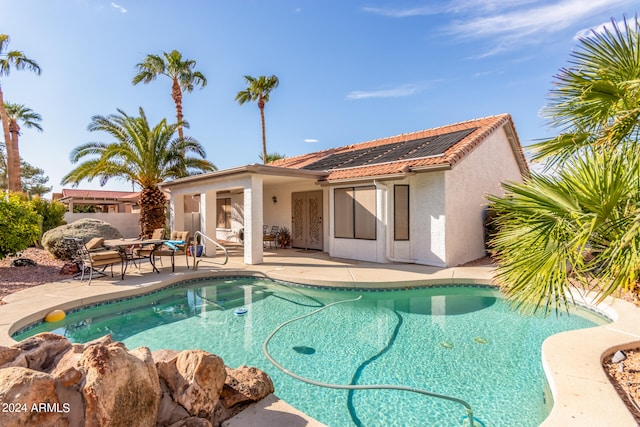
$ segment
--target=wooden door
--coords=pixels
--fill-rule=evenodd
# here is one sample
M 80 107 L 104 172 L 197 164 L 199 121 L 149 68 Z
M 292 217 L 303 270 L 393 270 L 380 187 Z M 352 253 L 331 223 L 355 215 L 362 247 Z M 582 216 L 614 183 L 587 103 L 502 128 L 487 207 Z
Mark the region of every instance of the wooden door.
M 323 250 L 323 230 L 322 221 L 323 203 L 322 190 L 318 191 L 300 192 L 292 193 L 292 247 L 310 249 Z

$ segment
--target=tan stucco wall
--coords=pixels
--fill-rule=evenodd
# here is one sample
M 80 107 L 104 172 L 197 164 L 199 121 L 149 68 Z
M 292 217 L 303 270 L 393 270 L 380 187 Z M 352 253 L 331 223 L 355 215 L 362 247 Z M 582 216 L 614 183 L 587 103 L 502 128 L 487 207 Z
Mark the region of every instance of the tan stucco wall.
M 85 218 L 97 219 L 108 223 L 120 231 L 123 237 L 128 238 L 138 237 L 140 233 L 139 218 L 139 213 L 71 213 L 67 212 L 64 216 L 66 223 L 71 223 L 80 219 Z
M 485 256 L 483 229 L 483 213 L 488 203 L 486 199 L 487 194 L 502 195 L 503 193 L 500 183 L 504 181 L 522 181 L 521 173 L 503 127 L 490 136 L 450 170 L 445 173 L 445 179 L 446 255 L 446 266 L 451 267 Z

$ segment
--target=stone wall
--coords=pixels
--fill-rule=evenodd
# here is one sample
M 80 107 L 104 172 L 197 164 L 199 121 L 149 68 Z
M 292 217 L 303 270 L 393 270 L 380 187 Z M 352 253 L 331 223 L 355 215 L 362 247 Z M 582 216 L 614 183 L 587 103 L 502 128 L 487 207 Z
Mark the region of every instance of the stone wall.
M 64 337 L 50 333 L 42 333 L 10 347 L 0 347 L 0 425 L 4 427 L 41 426 L 172 426 L 218 426 L 225 420 L 237 414 L 250 404 L 260 400 L 274 391 L 272 382 L 268 375 L 258 369 L 244 366 L 237 369 L 227 368 L 219 357 L 201 350 L 187 350 L 183 351 L 163 350 L 152 353 L 145 347 L 129 350 L 120 342 L 113 342 L 110 335 L 86 344 L 72 344 Z

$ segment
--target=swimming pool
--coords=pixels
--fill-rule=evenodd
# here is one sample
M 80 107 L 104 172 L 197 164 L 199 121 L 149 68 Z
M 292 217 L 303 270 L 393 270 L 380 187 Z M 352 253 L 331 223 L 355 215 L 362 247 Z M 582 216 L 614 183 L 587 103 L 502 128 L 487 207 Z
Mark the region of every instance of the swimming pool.
M 372 384 L 387 383 L 410 386 L 463 399 L 472 405 L 476 417 L 488 425 L 536 426 L 548 415 L 551 404 L 541 364 L 540 349 L 544 338 L 562 331 L 588 327 L 606 322 L 591 313 L 545 319 L 522 317 L 511 311 L 495 289 L 463 286 L 380 292 L 337 291 L 297 287 L 254 278 L 222 278 L 196 282 L 134 299 L 87 309 L 71 314 L 61 323 L 41 324 L 13 337 L 18 340 L 46 330 L 64 335 L 76 342 L 85 342 L 109 333 L 132 349 L 143 345 L 155 350 L 163 348 L 183 349 L 200 348 L 220 355 L 228 366 L 251 365 L 267 371 L 275 383 L 276 395 L 329 426 L 366 425 L 462 425 L 463 409 L 456 404 L 406 392 L 377 390 L 354 392 L 321 388 L 292 379 L 274 368 L 260 350 L 265 338 L 281 323 L 332 303 L 362 295 L 361 300 L 338 305 L 285 326 L 270 342 L 269 351 L 278 362 L 297 374 L 319 381 L 340 384 Z M 240 308 L 246 308 L 246 314 L 234 314 Z

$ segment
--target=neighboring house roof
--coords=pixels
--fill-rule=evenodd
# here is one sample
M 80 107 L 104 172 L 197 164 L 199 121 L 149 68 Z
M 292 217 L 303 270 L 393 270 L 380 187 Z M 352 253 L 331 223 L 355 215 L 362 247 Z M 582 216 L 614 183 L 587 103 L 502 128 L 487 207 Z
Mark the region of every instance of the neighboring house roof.
M 90 200 L 97 201 L 95 200 L 108 201 L 130 201 L 134 203 L 136 202 L 140 194 L 139 192 L 112 191 L 108 190 L 92 190 L 70 189 L 62 189 L 62 192 L 58 200 L 63 201 L 72 200 Z
M 440 127 L 326 150 L 274 161 L 269 166 L 306 170 L 325 171 L 326 175 L 324 179 L 328 181 L 345 180 L 401 174 L 411 171 L 451 167 L 499 128 L 504 127 L 522 173 L 526 175 L 529 171 L 511 116 L 507 114 L 501 114 Z

